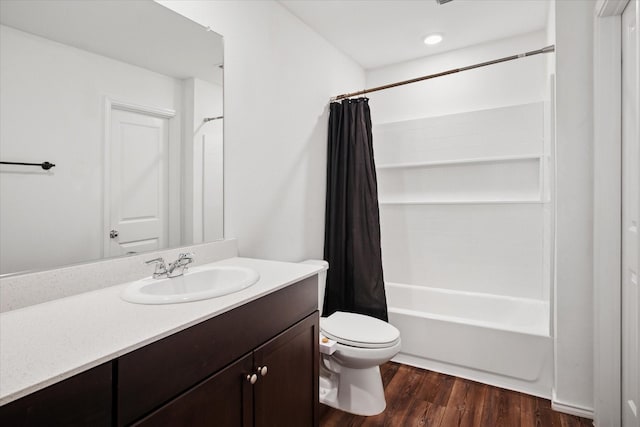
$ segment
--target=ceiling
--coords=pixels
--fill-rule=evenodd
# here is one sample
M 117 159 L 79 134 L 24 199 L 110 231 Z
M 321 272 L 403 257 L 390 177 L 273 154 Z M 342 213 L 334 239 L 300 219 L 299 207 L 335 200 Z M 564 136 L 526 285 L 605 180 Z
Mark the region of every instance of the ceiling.
M 366 69 L 371 69 L 477 44 L 545 29 L 550 0 L 456 0 L 440 5 L 434 0 L 280 0 L 281 4 L 327 40 Z M 435 32 L 443 34 L 445 39 L 438 45 L 428 46 L 423 43 L 424 36 Z
M 89 1 L 63 0 L 54 1 L 46 0 L 0 0 L 0 23 L 11 27 L 78 48 L 181 79 L 193 77 L 220 84 L 222 80 L 222 71 L 219 67 L 223 62 L 223 40 L 221 36 L 156 3 L 122 0 L 93 0 Z M 206 56 L 201 52 L 209 52 Z

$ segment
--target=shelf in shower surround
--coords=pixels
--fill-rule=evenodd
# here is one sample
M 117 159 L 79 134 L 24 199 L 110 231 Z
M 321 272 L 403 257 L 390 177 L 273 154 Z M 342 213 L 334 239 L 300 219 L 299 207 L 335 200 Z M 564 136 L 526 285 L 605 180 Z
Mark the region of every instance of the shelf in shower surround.
M 543 158 L 543 155 L 523 155 L 519 156 L 505 156 L 491 157 L 477 158 L 457 159 L 436 161 L 432 161 L 409 163 L 387 164 L 379 165 L 375 168 L 379 170 L 392 169 L 414 168 L 425 167 L 429 167 L 464 164 L 503 162 L 529 160 L 539 160 Z
M 549 201 L 537 200 L 521 200 L 516 199 L 512 200 L 422 200 L 400 201 L 379 201 L 379 205 L 468 205 L 491 204 L 542 204 L 549 203 Z

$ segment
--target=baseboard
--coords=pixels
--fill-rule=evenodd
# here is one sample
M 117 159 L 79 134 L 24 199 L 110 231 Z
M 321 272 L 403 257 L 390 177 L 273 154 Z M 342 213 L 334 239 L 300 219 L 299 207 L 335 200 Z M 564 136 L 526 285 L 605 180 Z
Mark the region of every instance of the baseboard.
M 552 392 L 551 406 L 553 410 L 585 418 L 594 419 L 594 412 L 593 408 L 589 408 L 565 402 L 559 401 L 556 396 L 555 388 Z

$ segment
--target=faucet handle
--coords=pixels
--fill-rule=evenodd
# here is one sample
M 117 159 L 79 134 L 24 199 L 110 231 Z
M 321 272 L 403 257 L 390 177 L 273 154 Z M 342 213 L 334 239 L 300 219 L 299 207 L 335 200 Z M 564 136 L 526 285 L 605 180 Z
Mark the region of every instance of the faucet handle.
M 153 274 L 153 278 L 157 278 L 167 274 L 167 267 L 165 262 L 163 258 L 159 257 L 157 258 L 146 261 L 145 260 L 145 264 L 156 264 L 154 273 Z
M 193 253 L 189 252 L 185 253 L 180 253 L 178 258 L 179 260 L 183 259 L 187 259 L 194 260 L 192 259 L 196 256 Z

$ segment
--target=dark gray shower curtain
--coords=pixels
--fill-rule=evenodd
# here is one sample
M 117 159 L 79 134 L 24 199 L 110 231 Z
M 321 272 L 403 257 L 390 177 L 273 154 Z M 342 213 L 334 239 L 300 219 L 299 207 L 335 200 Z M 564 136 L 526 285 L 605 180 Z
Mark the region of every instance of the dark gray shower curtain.
M 381 255 L 380 230 L 376 173 L 373 154 L 371 116 L 367 98 L 330 103 L 328 146 L 324 258 L 329 264 L 327 275 L 323 315 L 327 316 L 336 311 L 354 312 L 371 316 L 388 321 Z

